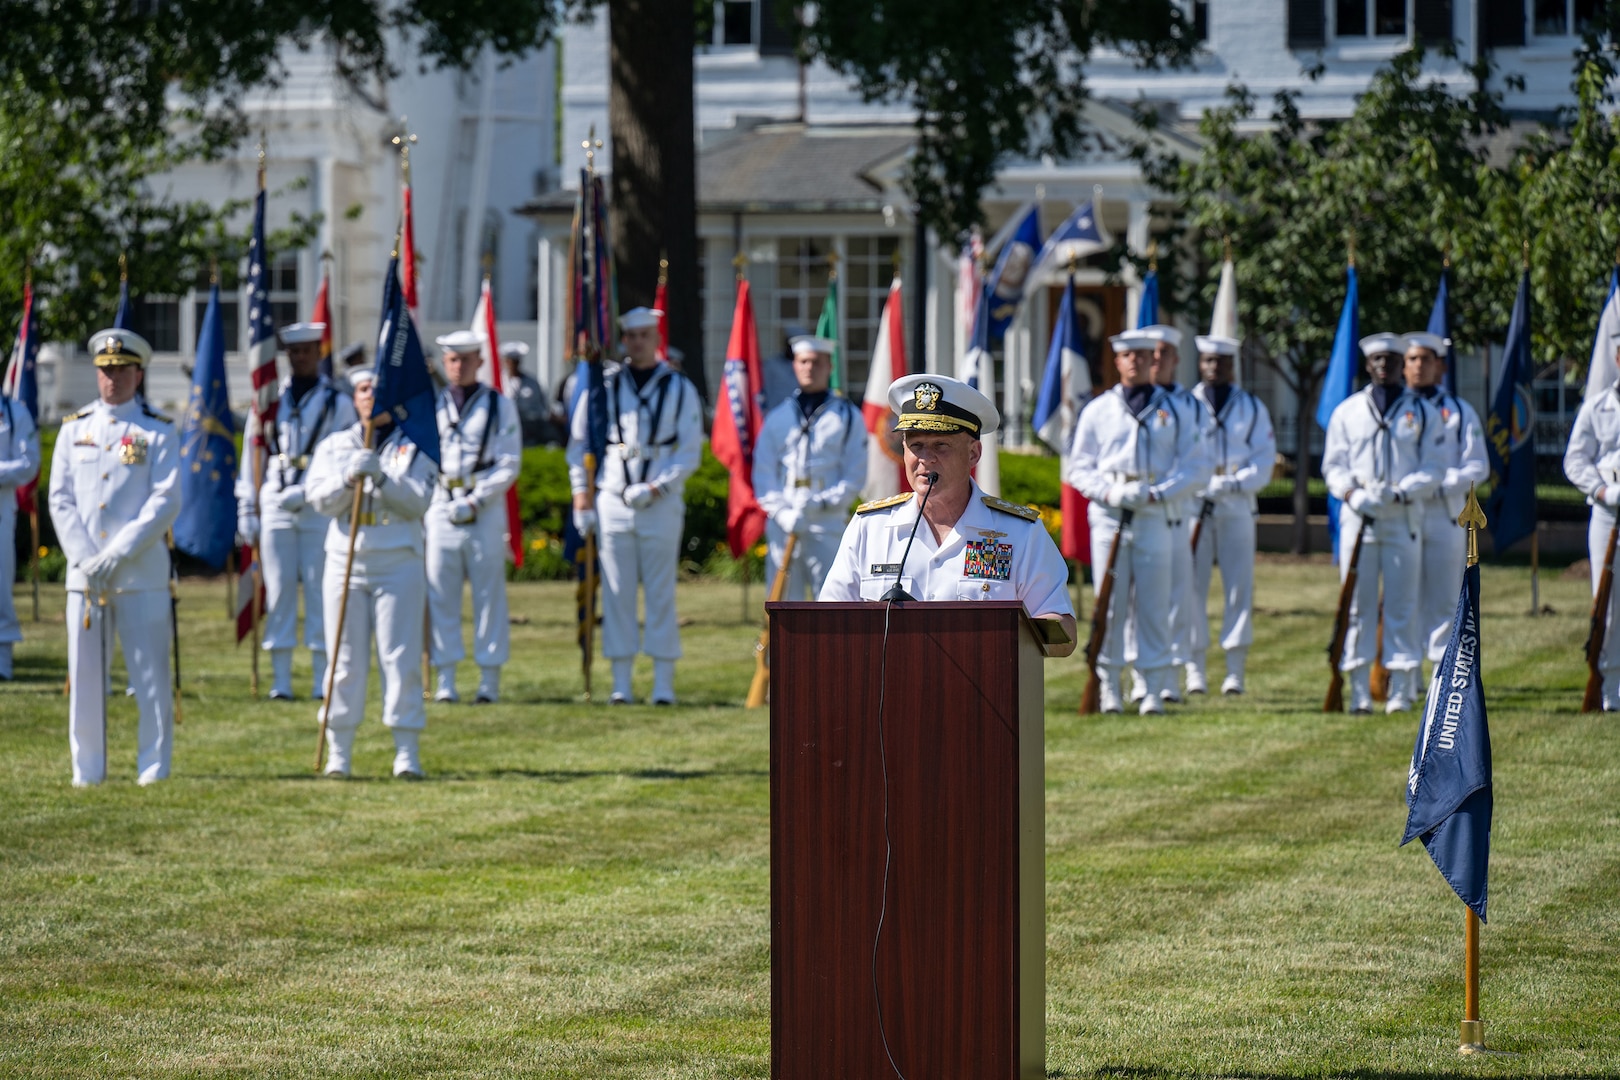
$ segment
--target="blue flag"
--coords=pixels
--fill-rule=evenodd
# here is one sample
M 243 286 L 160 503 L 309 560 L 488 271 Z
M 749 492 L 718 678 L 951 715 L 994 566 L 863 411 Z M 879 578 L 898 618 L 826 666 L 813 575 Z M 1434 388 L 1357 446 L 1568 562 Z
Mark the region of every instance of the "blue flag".
M 440 460 L 439 435 L 435 410 L 436 393 L 416 329 L 404 302 L 404 295 L 398 280 L 399 260 L 397 254 L 389 264 L 386 279 L 375 371 L 373 415 L 389 413 L 395 427 L 437 465 Z
M 112 327 L 119 329 L 133 329 L 131 302 L 127 278 L 121 278 L 119 300 Z
M 1022 302 L 1038 253 L 1042 248 L 1037 205 L 1032 203 L 1026 207 L 1003 245 L 986 285 L 987 303 L 982 310 L 983 314 L 976 312 L 974 334 L 977 339 L 981 320 L 987 322 L 985 339 L 987 346 L 1001 343 Z
M 1355 269 L 1352 265 L 1347 268 L 1347 289 L 1315 415 L 1317 425 L 1325 432 L 1335 409 L 1353 393 L 1359 354 L 1358 282 Z M 1330 495 L 1328 499 L 1328 525 L 1336 563 L 1339 555 L 1339 523 L 1340 501 Z
M 238 470 L 233 421 L 227 392 L 224 333 L 220 310 L 220 289 L 214 283 L 199 334 L 191 392 L 181 429 L 180 494 L 182 508 L 173 528 L 176 548 L 216 568 L 223 566 L 233 546 L 236 527 L 236 504 L 234 490 Z
M 1094 209 L 1094 203 L 1089 201 L 1078 206 L 1044 242 L 1030 277 L 1036 282 L 1044 281 L 1047 272 L 1054 269 L 1063 270 L 1080 259 L 1108 250 L 1112 243 Z
M 1066 454 L 1068 448 L 1065 441 L 1078 410 L 1076 384 L 1083 381 L 1088 390 L 1090 383 L 1082 337 L 1075 314 L 1074 276 L 1070 274 L 1060 304 L 1057 324 L 1054 328 L 1041 386 L 1033 413 L 1033 425 L 1036 435 L 1060 454 Z
M 1409 772 L 1407 795 L 1409 814 L 1401 845 L 1420 838 L 1443 877 L 1483 922 L 1486 918 L 1489 842 L 1493 806 L 1491 753 L 1484 695 L 1480 673 L 1479 566 L 1467 568 L 1453 623 L 1450 640 L 1431 682 Z
M 1141 329 L 1159 323 L 1159 284 L 1156 270 L 1149 270 L 1143 280 L 1136 328 Z
M 962 369 L 957 376 L 976 389 L 981 389 L 981 378 L 986 365 L 993 365 L 994 361 L 989 345 L 990 328 L 992 319 L 988 312 L 991 294 L 990 288 L 986 285 L 982 288 L 976 305 L 971 338 L 962 359 Z
M 1444 389 L 1448 394 L 1455 395 L 1457 391 L 1456 350 L 1450 347 L 1449 310 L 1449 269 L 1443 268 L 1441 273 L 1436 296 L 1427 327 L 1427 332 L 1434 334 L 1447 342 L 1446 367 L 1442 383 Z
M 1511 317 L 1501 365 L 1497 372 L 1495 397 L 1484 427 L 1492 474 L 1492 490 L 1487 511 L 1496 551 L 1501 552 L 1536 529 L 1535 452 L 1533 437 L 1536 413 L 1531 385 L 1534 373 L 1531 345 L 1530 278 L 1527 269 L 1522 276 Z

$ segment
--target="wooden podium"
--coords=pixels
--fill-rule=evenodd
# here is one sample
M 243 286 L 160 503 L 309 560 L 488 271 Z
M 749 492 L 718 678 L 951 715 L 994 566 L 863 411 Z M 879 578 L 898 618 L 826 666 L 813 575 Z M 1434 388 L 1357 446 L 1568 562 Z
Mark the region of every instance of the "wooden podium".
M 1036 1078 L 1045 1076 L 1043 645 L 1020 602 L 894 603 L 884 649 L 886 605 L 874 603 L 771 603 L 771 769 L 772 1075 L 775 1080 L 893 1080 L 889 1056 L 907 1078 Z M 883 696 L 882 748 L 879 742 L 879 690 Z

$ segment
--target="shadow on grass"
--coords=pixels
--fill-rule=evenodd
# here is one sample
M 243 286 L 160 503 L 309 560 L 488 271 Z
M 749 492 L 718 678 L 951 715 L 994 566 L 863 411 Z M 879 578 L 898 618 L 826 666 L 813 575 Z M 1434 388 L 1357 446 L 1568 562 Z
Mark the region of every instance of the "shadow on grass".
M 728 778 L 765 779 L 770 774 L 764 769 L 696 769 L 645 768 L 639 769 L 563 770 L 500 769 L 480 770 L 459 770 L 431 773 L 420 781 L 406 781 L 385 774 L 355 775 L 339 780 L 310 771 L 284 772 L 262 776 L 218 773 L 207 774 L 187 773 L 184 779 L 209 782 L 235 782 L 259 780 L 308 783 L 337 788 L 347 785 L 382 783 L 403 785 L 490 780 L 531 780 L 559 784 L 606 778 L 678 781 Z
M 1134 1080 L 1168 1077 L 1219 1077 L 1223 1080 L 1298 1080 L 1303 1073 L 1222 1071 L 1205 1073 L 1174 1068 L 1158 1069 L 1140 1066 L 1105 1065 L 1089 1071 L 1049 1070 L 1046 1075 L 1054 1080 L 1079 1080 L 1083 1078 L 1130 1078 Z M 1330 1075 L 1336 1080 L 1476 1080 L 1491 1062 L 1511 1063 L 1530 1048 L 1523 1048 L 1493 1057 L 1488 1055 L 1468 1061 L 1460 1059 L 1455 1067 L 1430 1071 L 1363 1068 L 1331 1071 Z M 1565 1080 L 1617 1080 L 1620 1070 L 1598 1070 L 1578 1073 L 1555 1073 Z M 1500 1075 L 1492 1069 L 1488 1075 Z

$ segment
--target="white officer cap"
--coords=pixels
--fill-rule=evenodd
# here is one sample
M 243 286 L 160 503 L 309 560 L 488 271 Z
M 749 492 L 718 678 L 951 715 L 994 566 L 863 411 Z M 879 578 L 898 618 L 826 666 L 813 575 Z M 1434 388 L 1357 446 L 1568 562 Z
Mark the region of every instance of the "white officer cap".
M 347 375 L 352 387 L 357 388 L 371 383 L 375 380 L 376 374 L 374 367 L 364 366 L 358 366 L 348 370 Z
M 297 322 L 282 327 L 278 333 L 281 341 L 285 346 L 319 343 L 326 332 L 326 324 L 317 322 Z
M 990 398 L 961 380 L 939 375 L 923 373 L 905 376 L 894 381 L 887 390 L 890 406 L 899 416 L 896 430 L 916 430 L 946 433 L 965 432 L 977 439 L 998 429 L 1000 420 L 999 411 Z
M 635 307 L 624 313 L 619 320 L 621 328 L 625 330 L 634 330 L 658 327 L 660 318 L 665 314 L 660 310 L 644 307 Z
M 479 353 L 482 342 L 481 338 L 471 330 L 460 330 L 438 336 L 435 340 L 438 345 L 450 352 L 460 354 Z
M 1132 330 L 1110 337 L 1109 343 L 1116 352 L 1133 351 L 1150 351 L 1155 348 L 1158 339 L 1149 336 L 1145 330 Z
M 89 338 L 88 348 L 96 367 L 106 367 L 131 365 L 144 367 L 150 359 L 152 351 L 150 344 L 138 334 L 130 330 L 117 328 L 109 328 L 97 332 Z
M 1426 348 L 1434 352 L 1436 356 L 1442 358 L 1447 355 L 1449 340 L 1427 331 L 1417 331 L 1403 335 L 1405 345 L 1409 348 L 1414 347 Z
M 836 351 L 836 343 L 830 339 L 809 335 L 800 335 L 790 339 L 789 343 L 791 351 L 795 355 L 805 352 L 831 356 Z
M 516 341 L 502 343 L 500 347 L 500 354 L 503 358 L 520 360 L 526 357 L 530 350 L 526 342 Z
M 1385 353 L 1395 353 L 1399 354 L 1404 352 L 1403 341 L 1397 334 L 1383 332 L 1361 338 L 1358 344 L 1365 357 L 1370 357 Z
M 1236 339 L 1218 335 L 1200 335 L 1195 337 L 1195 342 L 1198 353 L 1202 355 L 1236 356 L 1241 343 Z
M 1156 343 L 1163 343 L 1175 348 L 1179 349 L 1183 338 L 1182 332 L 1175 327 L 1164 324 L 1156 324 L 1143 328 L 1140 332 Z

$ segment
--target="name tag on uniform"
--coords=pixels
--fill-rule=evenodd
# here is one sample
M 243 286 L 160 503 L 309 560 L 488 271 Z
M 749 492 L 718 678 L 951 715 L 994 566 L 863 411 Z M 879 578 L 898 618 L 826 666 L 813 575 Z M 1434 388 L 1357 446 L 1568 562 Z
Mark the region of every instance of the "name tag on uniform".
M 875 563 L 870 565 L 870 575 L 875 576 L 891 576 L 900 573 L 903 564 L 881 564 Z
M 1013 545 L 1008 543 L 998 543 L 991 541 L 969 541 L 965 544 L 963 578 L 1004 581 L 1010 580 Z

